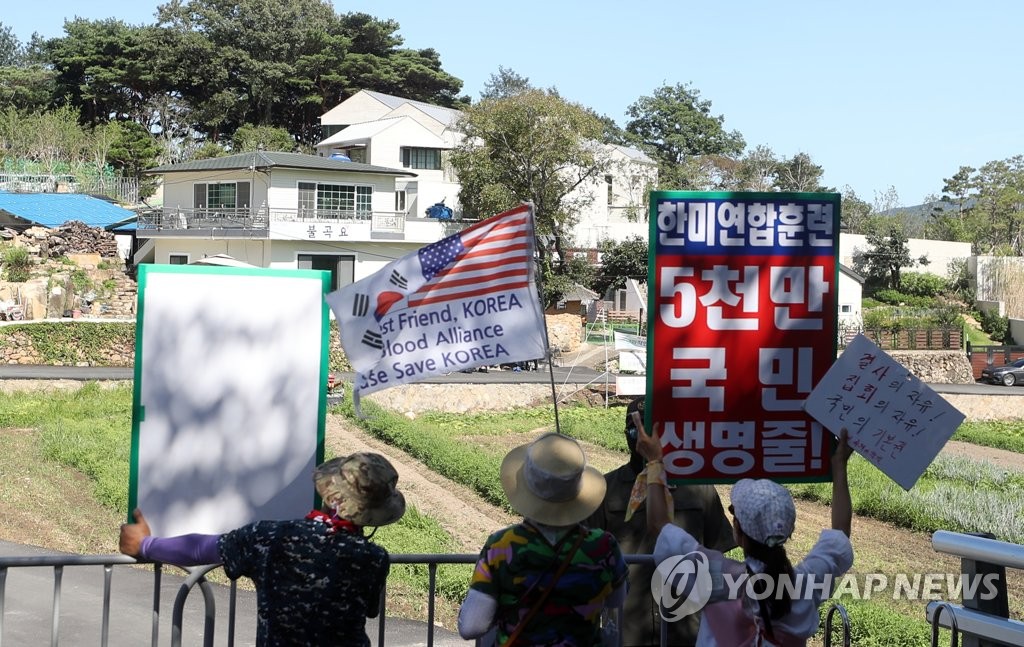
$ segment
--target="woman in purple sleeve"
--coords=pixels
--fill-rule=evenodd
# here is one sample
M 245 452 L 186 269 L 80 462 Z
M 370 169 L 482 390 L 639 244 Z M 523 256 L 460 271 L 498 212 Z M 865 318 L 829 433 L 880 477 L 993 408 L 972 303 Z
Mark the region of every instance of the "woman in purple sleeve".
M 847 476 L 847 463 L 852 452 L 844 429 L 831 460 L 833 478 L 831 512 L 832 528 L 823 530 L 808 554 L 795 566 L 791 563 L 784 547 L 794 530 L 797 512 L 791 495 L 784 486 L 766 479 L 742 479 L 733 486 L 730 495 L 734 537 L 745 555 L 742 562 L 725 558 L 722 553 L 704 547 L 681 528 L 670 523 L 664 491 L 667 487 L 657 423 L 653 434 L 647 435 L 638 419 L 638 452 L 646 458 L 648 530 L 657 537 L 653 556 L 664 578 L 679 556 L 693 556 L 695 586 L 684 593 L 668 590 L 668 597 L 686 597 L 685 605 L 697 601 L 693 613 L 703 604 L 697 647 L 750 647 L 759 646 L 804 647 L 819 628 L 819 607 L 830 597 L 840 578 L 853 566 L 853 552 L 849 537 L 852 523 L 852 509 Z M 701 568 L 707 569 L 702 581 Z
M 257 593 L 257 645 L 370 646 L 365 630 L 365 618 L 378 616 L 380 598 L 390 566 L 389 554 L 364 535 L 364 527 L 378 527 L 398 521 L 406 511 L 404 497 L 396 488 L 398 474 L 384 457 L 374 453 L 358 453 L 328 461 L 317 467 L 312 478 L 324 504 L 323 510 L 313 510 L 303 519 L 280 521 L 258 521 L 221 535 L 192 534 L 167 538 L 153 537 L 141 510 L 134 510 L 135 523 L 121 525 L 119 551 L 142 560 L 188 566 L 206 564 L 222 564 L 226 574 L 233 579 L 244 576 L 253 579 Z

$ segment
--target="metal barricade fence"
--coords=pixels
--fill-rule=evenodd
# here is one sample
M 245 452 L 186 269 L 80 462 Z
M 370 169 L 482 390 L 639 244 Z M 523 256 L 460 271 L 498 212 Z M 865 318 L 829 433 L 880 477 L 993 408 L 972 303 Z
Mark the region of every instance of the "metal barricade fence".
M 67 568 L 101 568 L 102 583 L 86 587 L 101 600 L 100 617 L 98 622 L 101 647 L 109 646 L 111 631 L 112 598 L 114 566 L 129 567 L 140 562 L 126 555 L 89 555 L 44 554 L 35 556 L 0 557 L 0 647 L 5 646 L 5 604 L 9 570 L 19 568 L 53 568 L 51 612 L 48 643 L 53 647 L 60 645 L 61 619 L 65 610 L 62 605 L 64 575 Z M 207 565 L 183 570 L 188 573 L 176 592 L 171 612 L 170 639 L 171 647 L 180 647 L 185 627 L 185 605 L 193 589 L 199 586 L 203 608 L 203 643 L 205 647 L 214 646 L 217 612 L 215 586 L 206 577 L 220 565 Z M 459 564 L 473 565 L 479 557 L 475 554 L 391 554 L 391 565 L 425 565 L 428 577 L 426 634 L 426 646 L 433 647 L 435 640 L 437 572 L 438 565 Z M 155 647 L 160 644 L 161 596 L 165 566 L 152 563 L 152 597 L 150 627 L 150 644 Z M 236 581 L 227 584 L 228 608 L 226 619 L 226 644 L 231 647 L 235 644 L 238 590 Z M 387 643 L 387 587 L 382 591 L 377 630 L 377 646 L 384 647 Z M 650 563 L 654 558 L 649 555 L 625 555 L 627 564 Z
M 46 554 L 36 556 L 0 557 L 0 647 L 4 645 L 6 585 L 8 572 L 13 568 L 53 568 L 53 579 L 49 643 L 53 647 L 58 647 L 62 615 L 62 587 L 66 568 L 102 567 L 102 586 L 91 587 L 102 600 L 99 623 L 101 647 L 107 647 L 110 639 L 112 606 L 113 574 L 115 566 L 129 567 L 140 562 L 123 555 L 89 555 Z M 170 644 L 174 647 L 181 647 L 185 625 L 185 606 L 193 589 L 199 587 L 202 598 L 203 631 L 202 638 L 204 647 L 213 647 L 218 616 L 215 587 L 206 577 L 220 565 L 208 565 L 184 570 L 188 573 L 178 588 L 171 611 Z M 475 554 L 391 554 L 391 565 L 426 565 L 428 578 L 426 632 L 426 647 L 433 647 L 435 640 L 437 570 L 440 565 L 474 564 L 479 557 Z M 160 644 L 161 598 L 162 581 L 165 568 L 160 564 L 152 564 L 152 597 L 150 627 L 150 644 L 155 647 Z M 232 580 L 227 586 L 228 608 L 225 620 L 226 646 L 231 647 L 235 644 L 238 601 L 237 581 Z M 844 645 L 849 645 L 849 620 L 842 605 L 834 605 L 828 613 L 825 625 L 826 645 L 831 643 L 833 613 L 838 612 L 842 619 Z M 384 647 L 387 643 L 387 585 L 381 594 L 380 613 L 377 622 L 377 646 Z M 653 564 L 652 555 L 625 555 L 626 564 Z M 667 624 L 662 621 L 661 645 L 667 644 Z

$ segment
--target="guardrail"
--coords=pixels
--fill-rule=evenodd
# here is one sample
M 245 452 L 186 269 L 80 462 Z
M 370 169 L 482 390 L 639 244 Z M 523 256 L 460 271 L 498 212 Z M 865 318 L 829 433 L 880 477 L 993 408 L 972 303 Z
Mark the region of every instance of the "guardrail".
M 1024 569 L 1024 546 L 996 540 L 990 535 L 986 536 L 940 531 L 933 533 L 932 543 L 934 551 L 961 557 L 961 573 L 969 577 L 994 576 L 995 593 L 987 598 L 979 594 L 983 587 L 962 587 L 963 599 L 960 605 L 945 601 L 930 602 L 926 608 L 926 618 L 933 626 L 932 647 L 938 647 L 938 628 L 943 627 L 951 630 L 951 644 L 956 645 L 962 635 L 964 647 L 985 647 L 999 645 L 1024 646 L 1024 623 L 1009 617 L 1005 568 Z
M 0 647 L 4 644 L 6 582 L 9 568 L 53 568 L 53 582 L 49 645 L 58 647 L 63 613 L 63 578 L 66 567 L 102 567 L 102 586 L 98 593 L 102 600 L 100 611 L 100 647 L 109 646 L 112 608 L 112 579 L 114 566 L 129 566 L 139 563 L 133 558 L 122 555 L 97 555 L 87 556 L 56 554 L 22 557 L 0 557 Z M 185 623 L 185 606 L 191 592 L 198 586 L 202 595 L 203 611 L 203 644 L 210 647 L 214 644 L 217 615 L 216 597 L 213 584 L 206 578 L 209 573 L 220 568 L 218 564 L 185 569 L 188 575 L 178 589 L 171 612 L 170 643 L 173 647 L 181 647 Z M 391 554 L 391 564 L 426 564 L 428 571 L 428 593 L 426 631 L 426 646 L 432 647 L 435 641 L 436 581 L 437 566 L 444 564 L 474 564 L 479 557 L 475 554 Z M 159 644 L 162 576 L 165 569 L 161 564 L 153 564 L 153 588 L 150 644 L 155 647 Z M 237 583 L 233 580 L 228 588 L 227 643 L 228 647 L 234 646 L 237 603 Z M 387 587 L 381 593 L 380 615 L 377 624 L 377 646 L 386 646 Z M 652 563 L 653 557 L 649 555 L 625 555 L 627 564 Z

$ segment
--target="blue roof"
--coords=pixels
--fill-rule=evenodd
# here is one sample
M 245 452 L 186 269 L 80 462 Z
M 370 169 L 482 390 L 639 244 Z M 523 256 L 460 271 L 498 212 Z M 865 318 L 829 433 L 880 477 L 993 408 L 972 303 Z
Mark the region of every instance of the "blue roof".
M 104 200 L 81 194 L 33 193 L 12 193 L 0 191 L 0 210 L 18 218 L 49 228 L 58 227 L 70 221 L 76 220 L 93 227 L 105 227 L 128 220 L 136 215 L 133 211 L 118 206 Z

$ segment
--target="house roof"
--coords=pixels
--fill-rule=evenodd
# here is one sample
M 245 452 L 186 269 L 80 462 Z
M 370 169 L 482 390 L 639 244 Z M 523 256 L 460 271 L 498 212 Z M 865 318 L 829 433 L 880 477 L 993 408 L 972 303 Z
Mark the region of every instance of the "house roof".
M 862 285 L 865 281 L 865 277 L 860 274 L 844 264 L 840 263 L 840 267 L 839 268 L 841 272 L 847 275 Z
M 638 149 L 622 145 L 612 144 L 613 148 L 617 149 L 624 155 L 635 161 L 643 163 L 655 164 L 656 162 L 643 152 Z
M 408 171 L 297 153 L 261 151 L 256 151 L 220 157 L 160 166 L 144 171 L 149 174 L 181 172 L 240 170 L 254 168 L 258 169 L 285 168 L 354 172 L 400 176 L 416 176 Z
M 600 296 L 596 293 L 583 286 L 576 283 L 571 290 L 563 295 L 562 299 L 565 301 L 577 301 L 584 302 L 596 300 Z
M 374 91 L 364 90 L 366 94 L 376 99 L 393 110 L 405 104 L 409 104 L 416 107 L 432 118 L 445 125 L 451 125 L 460 117 L 461 113 L 459 110 L 448 108 L 427 103 L 386 94 Z
M 80 221 L 89 226 L 106 228 L 119 223 L 125 223 L 135 217 L 134 212 L 107 201 L 82 194 L 32 193 L 12 193 L 0 191 L 0 212 L 4 212 L 14 217 L 45 227 L 54 228 L 71 221 Z
M 411 124 L 413 128 L 418 129 L 420 135 L 427 138 L 437 147 L 442 147 L 444 142 L 416 120 L 406 115 L 388 117 L 378 120 L 355 124 L 348 126 L 326 139 L 316 144 L 318 148 L 328 146 L 337 146 L 346 144 L 357 145 L 366 145 L 371 138 L 383 131 L 400 124 Z M 405 145 L 418 145 L 413 143 L 406 143 Z M 421 145 L 427 145 L 426 141 Z

